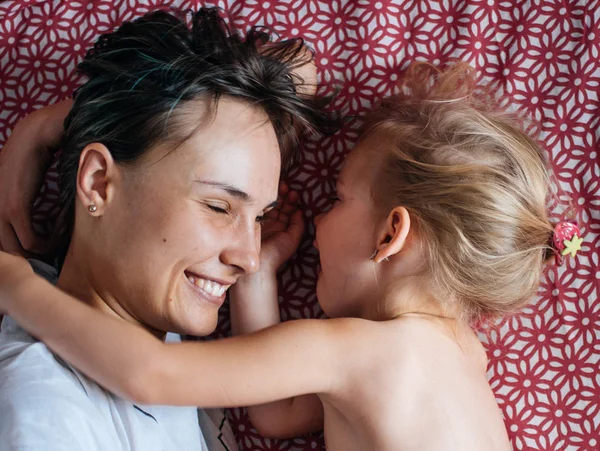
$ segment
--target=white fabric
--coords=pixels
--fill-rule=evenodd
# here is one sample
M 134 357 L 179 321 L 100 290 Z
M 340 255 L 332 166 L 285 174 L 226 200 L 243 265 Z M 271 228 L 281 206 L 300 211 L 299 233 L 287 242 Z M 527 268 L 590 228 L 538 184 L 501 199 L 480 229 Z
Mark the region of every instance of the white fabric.
M 104 390 L 85 376 L 57 358 L 44 344 L 35 340 L 25 332 L 11 318 L 4 318 L 0 335 L 0 446 L 3 451 L 31 450 L 56 451 L 204 451 L 208 449 L 202 436 L 198 422 L 197 409 L 185 407 L 137 406 Z
M 238 451 L 236 440 L 229 422 L 223 409 L 198 409 L 198 420 L 209 450 L 213 451 Z
M 222 410 L 214 409 L 208 413 L 192 407 L 137 406 L 104 390 L 97 384 L 56 356 L 42 343 L 36 340 L 21 328 L 10 317 L 4 317 L 0 331 L 0 450 L 5 451 L 230 451 L 237 451 L 233 435 Z M 52 281 L 56 278 L 53 268 L 40 262 L 30 261 L 37 273 Z M 167 334 L 167 341 L 180 341 L 179 335 Z

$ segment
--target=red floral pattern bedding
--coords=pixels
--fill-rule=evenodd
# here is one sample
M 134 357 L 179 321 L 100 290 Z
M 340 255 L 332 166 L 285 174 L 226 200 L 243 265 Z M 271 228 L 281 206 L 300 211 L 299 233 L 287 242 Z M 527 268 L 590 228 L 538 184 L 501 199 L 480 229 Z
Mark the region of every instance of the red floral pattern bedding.
M 333 106 L 349 114 L 365 113 L 376 100 L 393 92 L 399 71 L 415 59 L 440 64 L 451 59 L 464 60 L 479 70 L 482 76 L 502 87 L 518 107 L 543 124 L 543 138 L 561 188 L 572 199 L 575 214 L 585 235 L 582 253 L 562 267 L 551 269 L 543 279 L 538 298 L 524 312 L 480 333 L 490 357 L 489 378 L 503 412 L 514 450 L 600 450 L 600 240 L 600 163 L 598 144 L 600 69 L 600 0 L 277 0 L 170 1 L 100 0 L 20 0 L 0 3 L 0 144 L 5 142 L 17 120 L 35 109 L 67 97 L 77 85 L 73 68 L 98 35 L 165 3 L 187 9 L 201 4 L 216 5 L 229 12 L 229 18 L 240 30 L 255 24 L 267 25 L 284 37 L 303 36 L 315 50 L 319 74 L 330 91 L 337 80 L 343 83 Z M 333 137 L 306 141 L 301 166 L 290 176 L 291 187 L 301 190 L 308 221 L 328 204 L 333 179 L 344 157 L 356 139 L 356 132 L 349 127 Z M 314 294 L 317 258 L 308 237 L 295 257 L 281 274 L 281 308 L 284 319 L 322 316 Z M 278 442 L 263 439 L 252 428 L 241 408 L 229 413 L 242 450 L 312 450 L 325 448 L 319 435 Z M 36 225 L 42 229 L 55 212 L 56 178 L 51 172 L 44 188 L 44 200 L 36 209 Z M 227 334 L 226 308 L 217 335 Z

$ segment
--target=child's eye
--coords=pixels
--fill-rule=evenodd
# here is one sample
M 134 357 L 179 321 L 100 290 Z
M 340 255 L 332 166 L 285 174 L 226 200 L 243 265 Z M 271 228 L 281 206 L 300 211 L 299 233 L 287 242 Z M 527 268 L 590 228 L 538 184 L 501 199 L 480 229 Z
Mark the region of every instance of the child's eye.
M 342 200 L 341 199 L 339 196 L 333 196 L 329 198 L 330 202 L 335 203 Z

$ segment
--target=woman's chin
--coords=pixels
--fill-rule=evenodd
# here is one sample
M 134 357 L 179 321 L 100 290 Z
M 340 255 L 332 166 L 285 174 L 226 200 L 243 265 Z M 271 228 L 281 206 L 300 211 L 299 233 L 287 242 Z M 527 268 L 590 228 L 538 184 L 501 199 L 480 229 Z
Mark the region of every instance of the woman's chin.
M 191 336 L 202 337 L 207 336 L 211 334 L 215 331 L 217 324 L 215 320 L 214 324 L 202 324 L 200 325 L 196 324 L 192 325 L 188 324 L 178 325 L 173 332 L 183 335 L 187 335 Z
M 198 337 L 210 335 L 215 331 L 218 321 L 218 310 L 214 308 L 214 311 L 207 311 L 207 309 L 202 309 L 202 311 L 190 312 L 178 317 L 172 316 L 169 322 L 169 331 L 183 335 L 199 336 Z

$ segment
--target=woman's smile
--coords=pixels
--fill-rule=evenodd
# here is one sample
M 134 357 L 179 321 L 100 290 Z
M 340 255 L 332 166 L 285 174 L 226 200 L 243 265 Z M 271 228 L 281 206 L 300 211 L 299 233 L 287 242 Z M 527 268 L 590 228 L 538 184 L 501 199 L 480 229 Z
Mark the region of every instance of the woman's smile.
M 195 294 L 203 300 L 208 302 L 218 307 L 222 305 L 225 299 L 227 290 L 234 282 L 228 283 L 223 281 L 219 281 L 209 278 L 202 277 L 196 274 L 186 271 L 184 274 L 186 280 Z

